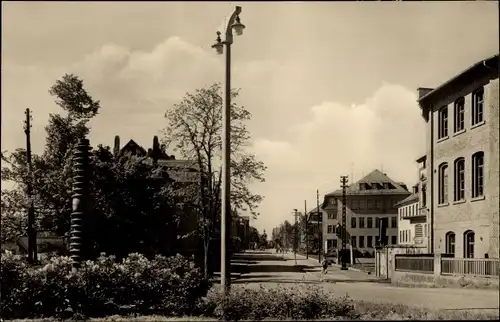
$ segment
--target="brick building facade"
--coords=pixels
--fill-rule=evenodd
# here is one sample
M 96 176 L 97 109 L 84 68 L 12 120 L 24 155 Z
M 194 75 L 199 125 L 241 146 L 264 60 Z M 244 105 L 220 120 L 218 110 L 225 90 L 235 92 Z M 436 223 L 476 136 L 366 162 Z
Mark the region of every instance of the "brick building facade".
M 435 89 L 419 88 L 419 104 L 427 126 L 426 134 L 428 167 L 427 168 L 429 215 L 431 231 L 431 252 L 440 253 L 452 253 L 455 257 L 474 258 L 499 258 L 499 239 L 498 235 L 499 219 L 499 97 L 498 54 L 477 63 Z

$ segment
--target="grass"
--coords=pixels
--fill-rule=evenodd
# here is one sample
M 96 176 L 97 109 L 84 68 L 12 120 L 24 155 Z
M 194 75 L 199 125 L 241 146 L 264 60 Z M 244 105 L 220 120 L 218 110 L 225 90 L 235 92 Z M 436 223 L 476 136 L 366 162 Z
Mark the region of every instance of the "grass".
M 500 316 L 498 310 L 430 310 L 423 308 L 419 308 L 402 305 L 396 305 L 375 303 L 364 301 L 354 301 L 355 312 L 357 316 L 352 320 L 498 320 Z M 148 322 L 157 321 L 217 321 L 217 319 L 206 317 L 191 316 L 181 317 L 168 317 L 152 315 L 150 316 L 124 317 L 122 316 L 110 316 L 102 318 L 93 318 L 89 321 L 98 322 L 125 321 L 123 322 L 142 321 Z M 58 322 L 62 320 L 54 319 L 31 319 L 11 320 L 14 322 Z M 343 319 L 338 317 L 330 319 L 326 317 L 318 320 L 336 320 Z M 263 320 L 277 320 L 273 318 Z

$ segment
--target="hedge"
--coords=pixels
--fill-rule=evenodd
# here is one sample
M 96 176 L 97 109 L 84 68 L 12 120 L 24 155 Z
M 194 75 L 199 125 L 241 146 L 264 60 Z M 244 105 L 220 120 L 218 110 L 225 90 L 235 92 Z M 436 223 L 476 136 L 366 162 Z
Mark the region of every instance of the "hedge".
M 4 253 L 1 258 L 0 274 L 1 278 L 1 292 L 0 309 L 3 318 L 66 317 L 72 316 L 95 317 L 119 314 L 155 314 L 173 316 L 192 314 L 196 309 L 200 298 L 207 294 L 211 284 L 203 278 L 203 274 L 192 262 L 179 255 L 169 258 L 158 256 L 150 260 L 139 254 L 131 254 L 121 262 L 117 262 L 113 256 L 101 256 L 97 260 L 84 262 L 76 272 L 72 272 L 71 260 L 67 257 L 54 257 L 41 267 L 31 267 L 22 261 L 16 260 L 12 254 Z

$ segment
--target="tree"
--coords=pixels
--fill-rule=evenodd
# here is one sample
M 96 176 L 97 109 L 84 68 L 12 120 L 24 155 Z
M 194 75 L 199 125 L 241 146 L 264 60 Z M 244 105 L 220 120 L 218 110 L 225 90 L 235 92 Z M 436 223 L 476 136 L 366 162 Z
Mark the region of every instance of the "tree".
M 187 93 L 183 99 L 166 112 L 167 125 L 164 131 L 164 142 L 180 153 L 183 158 L 196 161 L 199 167 L 201 183 L 196 190 L 187 195 L 189 199 L 198 201 L 195 206 L 199 214 L 199 234 L 203 240 L 204 248 L 205 268 L 208 264 L 210 242 L 214 236 L 221 208 L 221 170 L 219 160 L 221 156 L 222 142 L 222 100 L 220 84 L 215 84 L 206 88 L 199 89 L 192 93 Z M 249 184 L 254 181 L 264 182 L 263 172 L 267 169 L 262 162 L 257 160 L 253 154 L 245 150 L 249 143 L 250 135 L 244 123 L 251 119 L 251 114 L 244 107 L 234 103 L 238 95 L 239 90 L 232 90 L 231 95 L 232 102 L 231 115 L 231 208 L 240 211 L 249 211 L 255 218 L 257 214 L 256 209 L 263 197 L 250 191 Z
M 68 233 L 71 208 L 72 160 L 72 154 L 74 147 L 78 140 L 88 134 L 89 130 L 87 122 L 98 113 L 100 106 L 99 101 L 94 101 L 83 87 L 83 80 L 72 74 L 66 74 L 49 89 L 49 93 L 56 98 L 56 103 L 65 111 L 65 115 L 57 114 L 49 114 L 49 123 L 45 129 L 47 133 L 45 149 L 41 156 L 32 155 L 32 170 L 33 190 L 36 213 L 35 227 L 40 230 L 50 230 L 60 234 Z M 7 167 L 2 167 L 2 181 L 11 181 L 16 183 L 15 196 L 7 191 L 2 191 L 2 201 L 9 205 L 6 209 L 2 208 L 2 214 L 15 212 L 26 213 L 29 204 L 25 191 L 28 178 L 25 149 L 18 149 L 11 153 L 2 153 L 2 160 L 7 163 Z M 1 218 L 7 221 L 7 217 Z

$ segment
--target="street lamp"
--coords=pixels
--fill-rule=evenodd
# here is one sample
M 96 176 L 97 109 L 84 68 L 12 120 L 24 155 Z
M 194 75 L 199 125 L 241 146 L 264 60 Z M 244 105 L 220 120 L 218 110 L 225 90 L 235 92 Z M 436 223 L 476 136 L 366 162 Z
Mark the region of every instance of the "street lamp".
M 216 43 L 212 46 L 218 54 L 224 54 L 224 44 L 226 48 L 226 59 L 224 95 L 224 104 L 222 118 L 222 182 L 221 211 L 221 285 L 225 295 L 229 289 L 231 280 L 230 277 L 230 261 L 227 244 L 230 239 L 231 216 L 230 187 L 230 136 L 231 130 L 230 117 L 231 95 L 231 46 L 233 43 L 233 28 L 237 35 L 242 35 L 245 26 L 241 23 L 239 16 L 242 10 L 241 6 L 236 6 L 235 10 L 232 14 L 226 27 L 225 40 L 220 39 L 221 32 L 217 31 L 217 36 Z

